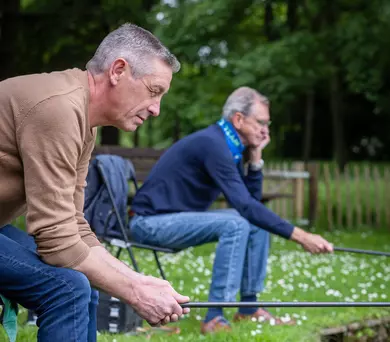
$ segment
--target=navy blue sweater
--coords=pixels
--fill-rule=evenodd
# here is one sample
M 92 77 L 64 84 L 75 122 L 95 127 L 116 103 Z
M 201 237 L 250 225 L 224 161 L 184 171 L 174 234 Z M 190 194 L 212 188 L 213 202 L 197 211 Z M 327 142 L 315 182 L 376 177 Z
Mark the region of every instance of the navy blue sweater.
M 262 190 L 262 172 L 248 170 L 246 177 L 243 173 L 242 167 L 235 164 L 221 128 L 214 124 L 209 127 L 192 134 L 180 140 L 168 149 L 161 157 L 154 166 L 146 180 L 133 199 L 132 209 L 136 214 L 144 216 L 169 213 L 192 211 L 206 211 L 222 192 L 230 205 L 251 223 L 268 231 L 289 239 L 294 226 L 279 217 L 260 202 Z

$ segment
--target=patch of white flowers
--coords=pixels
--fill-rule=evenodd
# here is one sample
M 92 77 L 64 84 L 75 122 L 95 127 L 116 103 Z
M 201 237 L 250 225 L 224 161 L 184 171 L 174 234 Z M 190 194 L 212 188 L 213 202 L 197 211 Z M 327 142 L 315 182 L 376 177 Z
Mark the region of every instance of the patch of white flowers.
M 258 300 L 273 301 L 343 301 L 347 302 L 362 301 L 385 301 L 390 295 L 390 264 L 388 258 L 344 253 L 335 253 L 331 255 L 312 255 L 302 250 L 287 250 L 283 247 L 286 243 L 283 239 L 273 238 L 271 253 L 268 259 L 265 287 Z M 206 301 L 211 281 L 213 263 L 215 256 L 215 252 L 202 256 L 196 254 L 193 247 L 175 254 L 161 254 L 161 260 L 166 273 L 174 276 L 171 281 L 175 289 L 184 294 L 190 296 L 191 301 Z M 151 252 L 142 252 L 143 273 L 148 274 L 158 275 L 157 268 Z M 298 325 L 303 324 L 308 318 L 310 310 L 301 316 L 289 310 L 291 314 L 278 315 L 284 323 L 294 319 Z M 193 309 L 190 314 L 199 321 L 203 319 L 205 313 L 205 309 Z M 261 334 L 263 321 L 258 321 L 249 335 L 253 336 Z M 273 325 L 276 321 L 270 320 L 269 324 Z M 302 313 L 302 308 L 296 311 Z M 276 313 L 281 311 L 275 308 Z M 332 311 L 329 315 L 335 315 Z M 337 239 L 337 232 L 334 233 Z

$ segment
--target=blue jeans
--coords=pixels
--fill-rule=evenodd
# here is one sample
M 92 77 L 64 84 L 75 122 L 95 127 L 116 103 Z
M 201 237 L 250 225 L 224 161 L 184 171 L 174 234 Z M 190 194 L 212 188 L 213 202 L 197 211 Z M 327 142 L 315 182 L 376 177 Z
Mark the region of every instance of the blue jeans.
M 37 314 L 38 336 L 38 341 L 43 342 L 95 342 L 97 338 L 97 324 L 96 320 L 98 299 L 98 291 L 91 288 L 89 281 L 83 273 L 70 269 L 51 266 L 43 262 L 36 252 L 36 246 L 33 238 L 23 231 L 12 226 L 8 225 L 0 229 L 0 293 L 9 299 L 18 303 Z
M 209 301 L 235 301 L 239 290 L 242 297 L 255 295 L 263 290 L 267 264 L 270 237 L 268 232 L 251 224 L 236 211 L 232 209 L 203 212 L 188 212 L 148 216 L 135 216 L 131 221 L 131 236 L 137 242 L 175 249 L 182 249 L 207 243 L 219 241 L 217 248 L 213 267 L 212 280 L 209 293 Z

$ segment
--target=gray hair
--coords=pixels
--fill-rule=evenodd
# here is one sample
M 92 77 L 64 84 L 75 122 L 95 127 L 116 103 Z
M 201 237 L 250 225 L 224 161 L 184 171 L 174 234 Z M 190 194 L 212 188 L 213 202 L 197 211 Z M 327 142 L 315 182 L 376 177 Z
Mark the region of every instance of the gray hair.
M 251 88 L 247 87 L 241 87 L 232 92 L 227 99 L 223 107 L 222 113 L 223 119 L 230 121 L 233 115 L 238 112 L 242 113 L 247 116 L 251 115 L 251 111 L 252 107 L 256 100 L 261 102 L 262 104 L 269 105 L 269 101 L 267 97 L 261 94 L 257 91 Z
M 176 57 L 161 43 L 159 39 L 150 32 L 134 24 L 126 23 L 108 34 L 99 45 L 93 57 L 86 63 L 86 68 L 93 74 L 97 74 L 102 73 L 109 68 L 114 61 L 119 58 L 125 59 L 129 64 L 131 68 L 133 77 L 141 77 L 152 72 L 150 61 L 153 57 L 158 58 L 168 64 L 171 68 L 173 73 L 180 71 L 180 64 Z

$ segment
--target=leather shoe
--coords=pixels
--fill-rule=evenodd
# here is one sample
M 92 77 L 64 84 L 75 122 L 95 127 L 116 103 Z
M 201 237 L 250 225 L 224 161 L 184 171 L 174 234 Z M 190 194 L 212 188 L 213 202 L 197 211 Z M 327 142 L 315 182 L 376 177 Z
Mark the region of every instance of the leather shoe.
M 201 323 L 201 333 L 204 334 L 217 332 L 222 331 L 231 331 L 231 328 L 227 320 L 222 316 L 218 316 L 206 323 L 204 322 Z

